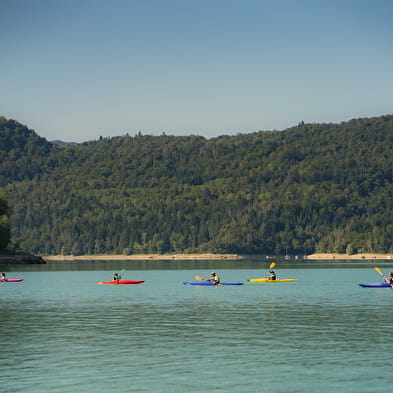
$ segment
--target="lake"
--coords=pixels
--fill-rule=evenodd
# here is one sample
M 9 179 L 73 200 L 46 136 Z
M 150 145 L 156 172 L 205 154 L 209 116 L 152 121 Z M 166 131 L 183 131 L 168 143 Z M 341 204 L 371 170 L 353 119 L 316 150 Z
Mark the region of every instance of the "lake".
M 382 392 L 389 388 L 393 345 L 391 306 L 393 302 L 393 291 L 388 288 L 360 288 L 357 283 L 381 282 L 381 278 L 372 267 L 379 266 L 386 274 L 393 269 L 392 261 L 278 261 L 275 270 L 279 278 L 299 278 L 298 282 L 280 283 L 249 283 L 246 279 L 263 277 L 270 262 L 254 260 L 212 261 L 54 261 L 46 265 L 16 266 L 0 266 L 9 278 L 24 278 L 22 283 L 0 283 L 1 392 L 55 393 L 118 392 L 219 392 L 320 393 L 337 391 L 349 393 Z M 214 269 L 224 282 L 245 282 L 243 286 L 183 286 L 182 281 L 195 281 L 196 274 L 207 278 Z M 96 281 L 112 280 L 113 273 L 125 268 L 124 279 L 146 280 L 141 285 L 96 285 Z

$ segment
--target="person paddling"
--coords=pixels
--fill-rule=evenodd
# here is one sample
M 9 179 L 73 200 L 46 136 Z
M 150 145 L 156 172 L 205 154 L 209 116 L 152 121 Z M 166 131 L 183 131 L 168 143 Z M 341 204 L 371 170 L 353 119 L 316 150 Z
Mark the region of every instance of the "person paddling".
M 388 277 L 383 276 L 385 277 L 383 277 L 385 282 L 389 283 L 390 286 L 393 287 L 393 272 L 389 272 L 389 273 Z
M 215 272 L 211 272 L 211 278 L 205 280 L 205 281 L 209 281 L 216 285 L 218 285 L 220 282 L 220 278 L 218 276 Z
M 269 280 L 276 280 L 276 275 L 274 271 L 273 270 L 269 270 L 270 275 L 267 277 Z
M 6 274 L 5 273 L 1 273 L 0 277 L 0 281 L 6 282 L 7 281 L 6 278 Z
M 269 267 L 268 273 L 270 273 L 264 277 L 270 280 L 276 280 L 277 277 L 276 276 L 275 271 L 274 273 L 273 269 L 276 265 L 276 263 L 274 262 L 272 262 Z
M 121 276 L 117 273 L 115 273 L 113 277 L 113 281 L 116 281 L 118 284 L 121 278 Z

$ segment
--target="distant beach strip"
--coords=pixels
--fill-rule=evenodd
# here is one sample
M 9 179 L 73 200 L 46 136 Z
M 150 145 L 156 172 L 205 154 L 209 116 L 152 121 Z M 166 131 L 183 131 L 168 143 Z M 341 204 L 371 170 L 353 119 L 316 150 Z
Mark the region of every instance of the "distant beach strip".
M 203 254 L 145 254 L 123 255 L 63 255 L 43 256 L 44 260 L 52 261 L 59 260 L 65 260 L 69 261 L 76 260 L 146 260 L 150 259 L 155 260 L 215 260 L 219 259 L 234 260 L 249 258 L 247 257 L 266 259 L 276 259 L 276 257 L 263 255 L 244 256 L 237 254 L 220 254 L 207 253 Z M 350 254 L 322 253 L 317 253 L 315 254 L 308 255 L 295 259 L 318 260 L 348 260 L 352 259 L 361 260 L 386 260 L 393 259 L 393 254 L 381 254 L 363 253 L 348 255 Z M 281 259 L 278 256 L 277 259 Z
M 331 259 L 341 260 L 356 259 L 356 260 L 360 259 L 367 260 L 373 260 L 377 259 L 380 260 L 393 259 L 393 254 L 377 254 L 371 253 L 347 254 L 325 253 L 317 253 L 315 254 L 307 255 L 305 259 L 315 260 L 326 259 L 333 260 Z

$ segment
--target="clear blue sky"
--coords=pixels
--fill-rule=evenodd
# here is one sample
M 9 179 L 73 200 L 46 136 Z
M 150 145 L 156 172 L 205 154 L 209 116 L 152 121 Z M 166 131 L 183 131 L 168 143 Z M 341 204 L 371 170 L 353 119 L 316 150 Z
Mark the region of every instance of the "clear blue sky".
M 393 0 L 237 0 L 0 0 L 0 115 L 22 122 L 49 140 L 84 141 L 129 133 L 184 135 L 196 134 L 211 137 L 220 135 L 289 128 L 302 120 L 306 122 L 338 122 L 393 113 Z

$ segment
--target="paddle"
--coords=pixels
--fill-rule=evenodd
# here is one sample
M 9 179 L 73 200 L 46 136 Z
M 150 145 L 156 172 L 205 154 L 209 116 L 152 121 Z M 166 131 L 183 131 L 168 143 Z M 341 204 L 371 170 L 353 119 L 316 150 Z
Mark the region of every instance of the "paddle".
M 391 287 L 393 286 L 390 280 L 386 278 L 380 268 L 376 267 L 373 268 L 383 277 L 383 278 L 385 282 L 389 283 Z
M 383 274 L 383 273 L 379 267 L 374 267 L 374 268 L 381 276 L 385 278 Z

